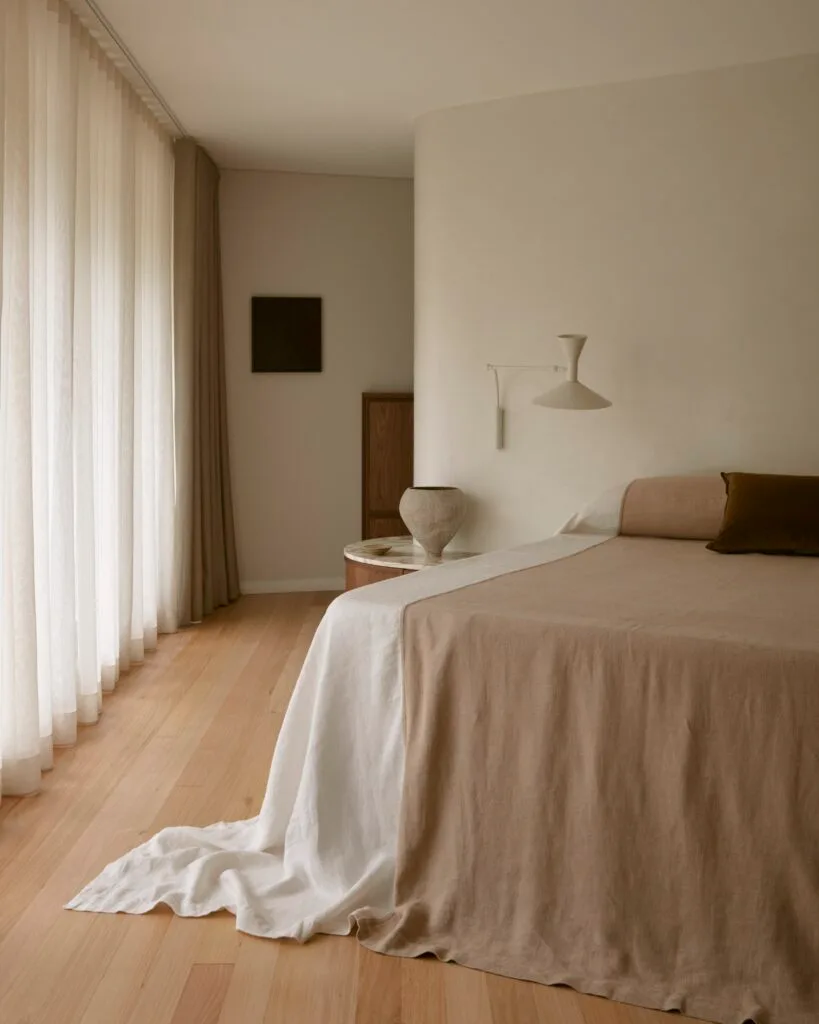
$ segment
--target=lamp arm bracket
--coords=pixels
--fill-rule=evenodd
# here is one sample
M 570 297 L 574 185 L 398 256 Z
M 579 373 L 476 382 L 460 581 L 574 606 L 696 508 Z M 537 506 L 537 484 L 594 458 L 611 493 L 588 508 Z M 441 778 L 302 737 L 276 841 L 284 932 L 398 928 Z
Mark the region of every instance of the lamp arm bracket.
M 537 370 L 558 371 L 567 369 L 566 365 L 556 364 L 539 364 L 535 365 L 529 364 L 497 364 L 487 363 L 485 369 L 494 371 L 507 369 L 522 370 Z
M 497 364 L 487 363 L 486 370 L 494 372 L 496 395 L 496 405 L 499 410 L 501 408 L 499 374 L 500 370 L 546 371 L 553 372 L 566 371 L 568 367 L 558 364 L 541 364 L 537 365 L 525 364 Z
M 557 372 L 567 372 L 569 368 L 558 364 L 542 364 L 538 365 L 520 364 L 490 364 L 486 364 L 486 369 L 493 372 L 494 376 L 496 396 L 496 448 L 499 450 L 504 448 L 505 420 L 504 412 L 501 403 L 499 371 L 506 370 L 540 371 Z

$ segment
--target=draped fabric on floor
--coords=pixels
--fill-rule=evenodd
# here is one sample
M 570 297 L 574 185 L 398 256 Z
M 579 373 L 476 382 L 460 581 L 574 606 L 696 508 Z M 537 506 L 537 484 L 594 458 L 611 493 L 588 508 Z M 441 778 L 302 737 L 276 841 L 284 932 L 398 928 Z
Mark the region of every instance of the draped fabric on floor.
M 172 294 L 173 152 L 171 143 L 127 83 L 60 0 L 3 0 L 0 10 L 0 538 L 0 756 L 2 793 L 23 794 L 38 790 L 41 770 L 51 767 L 53 746 L 74 743 L 78 724 L 96 721 L 103 691 L 113 688 L 120 673 L 156 644 L 157 633 L 176 628 Z

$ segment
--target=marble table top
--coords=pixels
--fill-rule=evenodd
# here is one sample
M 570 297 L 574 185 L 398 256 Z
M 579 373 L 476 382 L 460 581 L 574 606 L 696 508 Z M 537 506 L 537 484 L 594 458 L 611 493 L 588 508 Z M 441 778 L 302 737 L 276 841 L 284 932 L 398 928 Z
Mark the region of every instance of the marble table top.
M 414 570 L 458 560 L 474 556 L 474 552 L 452 551 L 445 549 L 440 560 L 430 561 L 421 547 L 414 542 L 411 536 L 380 538 L 357 542 L 347 545 L 344 549 L 345 558 L 361 563 L 395 569 Z M 388 546 L 389 550 L 383 554 L 375 554 L 372 548 Z

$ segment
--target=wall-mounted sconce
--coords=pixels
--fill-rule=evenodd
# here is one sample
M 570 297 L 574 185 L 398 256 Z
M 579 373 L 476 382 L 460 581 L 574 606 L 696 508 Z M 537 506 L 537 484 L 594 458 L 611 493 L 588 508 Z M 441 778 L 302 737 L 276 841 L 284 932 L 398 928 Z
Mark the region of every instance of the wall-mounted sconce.
M 568 365 L 537 365 L 487 364 L 487 370 L 494 371 L 496 394 L 496 449 L 504 448 L 504 410 L 501 404 L 499 372 L 503 370 L 544 371 L 565 372 L 566 380 L 554 388 L 534 398 L 533 404 L 549 408 L 568 410 L 587 411 L 611 407 L 611 402 L 596 392 L 579 382 L 577 372 L 579 358 L 587 339 L 587 335 L 575 334 L 563 334 L 558 336 L 562 342 Z

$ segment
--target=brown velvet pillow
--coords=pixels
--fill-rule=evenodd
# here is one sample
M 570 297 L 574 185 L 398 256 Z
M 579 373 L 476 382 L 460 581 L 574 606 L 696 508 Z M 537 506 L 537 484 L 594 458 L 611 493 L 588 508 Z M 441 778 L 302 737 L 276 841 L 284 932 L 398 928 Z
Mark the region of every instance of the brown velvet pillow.
M 752 553 L 819 556 L 819 477 L 733 473 L 722 473 L 727 489 L 726 505 L 721 529 L 716 539 L 707 545 L 708 549 L 721 553 Z

